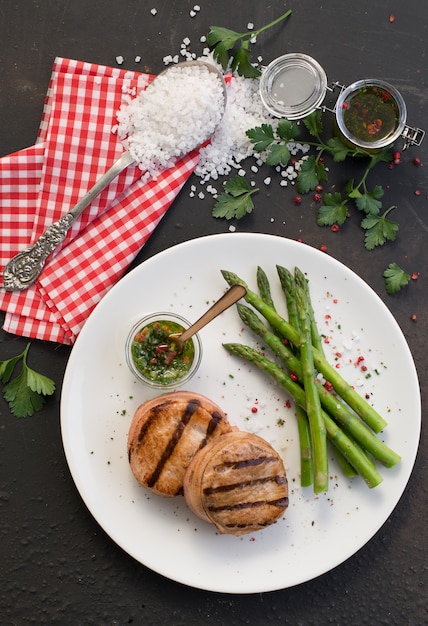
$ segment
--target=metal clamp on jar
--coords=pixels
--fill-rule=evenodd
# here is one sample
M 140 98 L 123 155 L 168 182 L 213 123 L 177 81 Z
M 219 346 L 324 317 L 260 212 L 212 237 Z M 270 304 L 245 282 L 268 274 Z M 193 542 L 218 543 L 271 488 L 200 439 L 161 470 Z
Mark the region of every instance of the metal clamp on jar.
M 391 145 L 401 136 L 404 140 L 403 150 L 412 145 L 420 146 L 426 131 L 406 125 L 407 112 L 404 100 L 399 92 L 391 85 L 383 80 L 371 79 L 360 80 L 346 87 L 337 82 L 328 87 L 326 73 L 319 63 L 310 56 L 299 53 L 290 53 L 275 59 L 264 69 L 260 81 L 260 95 L 265 108 L 276 117 L 284 117 L 290 120 L 302 119 L 317 109 L 334 113 L 338 133 L 347 145 L 370 151 L 378 150 Z M 332 110 L 323 104 L 327 91 L 333 92 L 337 87 L 341 91 Z

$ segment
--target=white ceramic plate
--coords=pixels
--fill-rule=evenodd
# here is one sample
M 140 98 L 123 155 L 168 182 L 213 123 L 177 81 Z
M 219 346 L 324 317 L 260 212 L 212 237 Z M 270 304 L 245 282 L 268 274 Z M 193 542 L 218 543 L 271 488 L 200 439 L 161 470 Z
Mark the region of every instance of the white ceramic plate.
M 412 357 L 402 333 L 386 306 L 356 274 L 326 254 L 300 243 L 269 235 L 232 233 L 199 238 L 171 248 L 147 260 L 119 282 L 103 299 L 86 323 L 72 351 L 64 379 L 61 408 L 61 422 L 64 448 L 74 481 L 92 515 L 115 542 L 139 562 L 170 579 L 202 589 L 230 593 L 256 593 L 286 588 L 313 579 L 345 561 L 369 541 L 391 514 L 405 488 L 413 467 L 419 441 L 421 413 L 418 379 Z M 287 406 L 287 394 L 263 374 L 225 352 L 221 342 L 258 343 L 243 326 L 233 307 L 200 332 L 205 350 L 199 372 L 186 388 L 207 395 L 223 407 L 232 423 L 263 436 L 283 455 L 289 479 L 290 504 L 284 518 L 268 529 L 240 537 L 217 535 L 212 526 L 197 519 L 187 508 L 182 497 L 165 499 L 150 494 L 137 484 L 128 466 L 126 443 L 128 428 L 135 410 L 142 401 L 159 394 L 136 382 L 125 364 L 124 347 L 128 331 L 141 315 L 158 310 L 172 310 L 193 321 L 227 288 L 220 269 L 235 271 L 256 291 L 256 268 L 259 264 L 269 276 L 278 310 L 285 310 L 275 264 L 293 268 L 296 264 L 309 278 L 313 302 L 321 332 L 328 336 L 327 356 L 362 394 L 368 394 L 373 405 L 389 422 L 381 438 L 403 457 L 394 469 L 379 468 L 385 480 L 376 488 L 370 491 L 360 479 L 346 480 L 332 460 L 329 492 L 320 496 L 300 487 L 297 431 L 293 407 Z M 355 364 L 359 356 L 364 356 L 365 373 Z

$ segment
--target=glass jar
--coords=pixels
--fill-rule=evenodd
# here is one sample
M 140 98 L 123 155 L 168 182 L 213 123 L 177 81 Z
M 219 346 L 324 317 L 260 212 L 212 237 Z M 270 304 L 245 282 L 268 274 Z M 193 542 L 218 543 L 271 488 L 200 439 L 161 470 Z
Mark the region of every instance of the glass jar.
M 327 86 L 327 77 L 321 65 L 314 59 L 307 55 L 299 53 L 292 53 L 281 56 L 270 63 L 262 73 L 260 81 L 260 94 L 263 104 L 270 113 L 276 117 L 284 117 L 290 120 L 296 120 L 307 116 L 320 106 L 325 97 Z
M 340 136 L 347 145 L 369 151 L 376 151 L 391 145 L 400 137 L 405 138 L 403 149 L 411 145 L 420 145 L 425 135 L 423 130 L 406 125 L 407 112 L 405 102 L 398 90 L 384 80 L 366 79 L 357 81 L 346 87 L 337 82 L 328 87 L 326 73 L 317 61 L 310 56 L 300 53 L 290 53 L 273 60 L 262 72 L 260 80 L 260 97 L 266 109 L 275 117 L 296 120 L 302 119 L 318 109 L 335 113 L 335 125 Z M 323 104 L 327 90 L 332 92 L 337 88 L 341 89 L 333 110 Z

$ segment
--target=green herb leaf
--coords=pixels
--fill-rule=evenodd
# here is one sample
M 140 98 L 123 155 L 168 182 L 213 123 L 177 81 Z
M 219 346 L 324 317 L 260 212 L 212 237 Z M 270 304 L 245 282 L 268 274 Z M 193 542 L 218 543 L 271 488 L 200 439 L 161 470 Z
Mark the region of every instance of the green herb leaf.
M 249 49 L 243 44 L 236 52 L 231 64 L 232 71 L 237 71 L 239 75 L 248 78 L 256 78 L 260 76 L 261 72 L 258 68 L 251 64 L 250 58 L 251 54 Z
M 382 245 L 387 241 L 394 241 L 396 237 L 399 227 L 397 223 L 387 218 L 388 213 L 395 207 L 391 206 L 382 216 L 369 215 L 361 221 L 361 227 L 366 230 L 365 237 L 365 246 L 367 250 L 371 250 L 378 246 Z
M 27 362 L 27 356 L 30 346 L 29 342 L 24 351 L 19 355 L 7 361 L 0 362 L 0 381 L 8 383 L 4 386 L 3 393 L 5 399 L 8 403 L 12 413 L 17 417 L 25 417 L 33 415 L 34 412 L 39 410 L 43 407 L 46 400 L 46 396 L 52 395 L 55 390 L 55 383 L 49 378 L 28 367 Z M 21 371 L 15 378 L 11 379 L 15 366 L 22 359 L 22 367 Z
M 230 58 L 229 53 L 230 49 L 227 42 L 219 42 L 216 46 L 213 52 L 213 56 L 216 61 L 220 64 L 222 68 L 226 71 L 228 67 Z
M 14 371 L 16 365 L 23 357 L 24 353 L 22 353 L 8 360 L 0 362 L 0 382 L 7 383 L 10 379 Z
M 30 416 L 43 407 L 45 403 L 45 397 L 42 395 L 34 391 L 29 387 L 25 370 L 23 369 L 20 374 L 5 386 L 3 391 L 5 399 L 8 403 L 11 411 L 15 416 L 20 418 Z
M 339 192 L 334 193 L 327 193 L 323 195 L 323 204 L 319 209 L 317 220 L 317 224 L 320 226 L 330 226 L 334 224 L 342 225 L 345 221 L 347 217 L 347 211 L 346 200 L 344 200 Z
M 258 152 L 261 152 L 265 150 L 274 142 L 275 138 L 273 129 L 271 125 L 265 123 L 260 126 L 246 131 L 246 134 L 249 138 L 253 144 L 254 150 Z
M 379 200 L 384 196 L 384 191 L 381 186 L 377 185 L 371 190 L 357 196 L 348 195 L 355 198 L 356 205 L 359 210 L 364 212 L 368 215 L 378 215 L 379 212 L 382 206 L 382 202 Z
M 386 269 L 383 273 L 384 280 L 387 293 L 391 295 L 398 292 L 402 288 L 407 285 L 410 279 L 410 275 L 403 270 L 395 263 L 391 263 Z
M 259 190 L 259 188 L 251 189 L 244 177 L 238 175 L 225 183 L 224 186 L 225 191 L 221 194 L 218 197 L 212 213 L 213 217 L 217 217 L 229 219 L 235 218 L 240 219 L 245 215 L 252 212 L 254 205 L 251 196 Z
M 207 43 L 210 48 L 215 46 L 221 42 L 226 49 L 232 49 L 237 41 L 241 38 L 242 34 L 227 28 L 219 26 L 211 26 L 209 32 L 207 36 Z
M 331 138 L 327 141 L 327 144 L 335 162 L 343 162 L 350 153 L 349 149 L 339 138 L 335 137 Z
M 321 135 L 323 128 L 321 117 L 321 111 L 315 111 L 306 117 L 305 117 L 303 121 L 307 129 L 311 135 L 317 138 Z
M 278 124 L 277 131 L 277 135 L 283 140 L 288 142 L 296 138 L 300 133 L 299 127 L 296 123 L 289 120 L 283 117 Z
M 270 148 L 269 153 L 266 159 L 266 163 L 271 166 L 279 165 L 285 165 L 290 161 L 291 155 L 289 150 L 286 144 L 273 144 Z
M 326 181 L 327 179 L 326 171 L 324 165 L 317 160 L 315 156 L 310 156 L 308 159 L 304 160 L 300 169 L 296 180 L 299 193 L 307 193 L 315 189 L 320 182 L 321 181 Z

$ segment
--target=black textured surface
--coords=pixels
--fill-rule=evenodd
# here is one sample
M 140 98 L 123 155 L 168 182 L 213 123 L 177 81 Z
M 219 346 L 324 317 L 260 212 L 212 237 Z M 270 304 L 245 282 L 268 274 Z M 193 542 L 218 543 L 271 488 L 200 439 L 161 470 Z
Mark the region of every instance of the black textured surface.
M 66 347 L 35 341 L 31 352 L 32 366 L 56 380 L 58 390 L 41 413 L 22 421 L 13 417 L 0 397 L 0 624 L 154 624 L 193 625 L 290 624 L 294 626 L 328 625 L 421 625 L 427 623 L 427 473 L 428 442 L 423 425 L 420 449 L 408 487 L 390 518 L 370 542 L 345 563 L 321 577 L 301 586 L 276 592 L 244 596 L 210 593 L 184 587 L 157 575 L 131 559 L 107 537 L 87 511 L 71 479 L 62 448 L 59 420 L 60 386 L 70 350 Z M 202 48 L 199 39 L 214 23 L 244 32 L 249 21 L 261 26 L 290 7 L 294 14 L 287 24 L 259 38 L 257 53 L 267 62 L 282 53 L 300 51 L 316 57 L 330 78 L 347 84 L 364 77 L 384 78 L 395 85 L 406 99 L 409 123 L 428 129 L 427 44 L 428 5 L 422 0 L 363 0 L 355 2 L 309 0 L 290 2 L 230 1 L 199 2 L 201 9 L 194 19 L 188 14 L 195 4 L 189 1 L 143 0 L 1 0 L 0 11 L 0 156 L 34 144 L 54 56 L 65 56 L 114 66 L 117 54 L 125 58 L 124 67 L 159 72 L 165 55 L 178 53 L 183 39 L 188 36 L 196 53 Z M 384 206 L 398 205 L 400 232 L 396 242 L 372 253 L 365 252 L 356 220 L 350 220 L 338 234 L 315 226 L 315 206 L 308 195 L 297 208 L 293 203 L 293 189 L 265 189 L 253 213 L 238 224 L 238 230 L 278 234 L 316 246 L 327 245 L 328 253 L 354 270 L 373 287 L 394 314 L 407 339 L 419 371 L 424 419 L 426 415 L 428 357 L 426 352 L 428 289 L 427 249 L 428 239 L 428 140 L 419 149 L 409 150 L 396 170 L 379 167 L 376 180 L 386 188 Z M 188 238 L 228 231 L 228 223 L 211 218 L 212 201 L 189 200 L 187 185 L 135 262 L 140 262 L 163 249 Z M 395 297 L 386 296 L 381 273 L 392 260 L 421 276 Z M 26 340 L 0 332 L 0 360 L 13 356 L 24 347 Z M 330 171 L 330 183 L 341 184 L 356 173 L 358 164 Z M 427 166 L 416 168 L 411 161 L 417 155 Z M 142 64 L 134 63 L 135 55 L 142 55 Z M 159 11 L 155 17 L 149 12 L 154 6 Z

